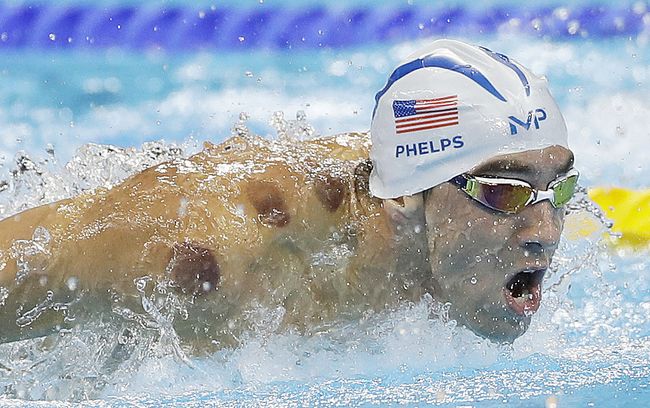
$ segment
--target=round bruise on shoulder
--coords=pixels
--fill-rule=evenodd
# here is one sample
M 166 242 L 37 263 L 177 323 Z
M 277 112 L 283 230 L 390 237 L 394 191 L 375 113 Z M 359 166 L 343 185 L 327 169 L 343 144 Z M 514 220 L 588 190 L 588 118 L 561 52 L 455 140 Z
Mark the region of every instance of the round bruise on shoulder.
M 341 178 L 330 175 L 326 175 L 324 176 L 319 176 L 315 183 L 315 191 L 318 199 L 329 212 L 334 212 L 339 208 L 343 201 L 348 190 L 346 185 Z
M 258 213 L 258 218 L 263 224 L 278 227 L 283 227 L 287 225 L 291 218 L 289 214 L 284 196 L 277 184 L 273 182 L 265 180 L 255 180 L 248 183 L 246 191 L 247 196 L 253 206 Z
M 199 294 L 216 290 L 221 277 L 220 267 L 212 251 L 195 243 L 187 242 L 174 244 L 172 257 L 170 261 L 170 270 L 171 278 L 184 290 L 195 294 Z

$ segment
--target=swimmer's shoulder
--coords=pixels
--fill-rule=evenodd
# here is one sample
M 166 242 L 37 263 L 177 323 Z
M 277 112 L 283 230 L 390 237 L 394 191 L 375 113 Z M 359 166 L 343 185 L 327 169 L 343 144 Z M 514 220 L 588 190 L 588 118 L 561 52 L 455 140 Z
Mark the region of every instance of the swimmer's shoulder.
M 369 158 L 370 138 L 367 133 L 353 132 L 329 136 L 323 136 L 306 140 L 285 139 L 281 140 L 272 140 L 260 137 L 248 137 L 234 136 L 218 144 L 204 142 L 204 149 L 188 159 L 196 166 L 200 166 L 204 172 L 219 175 L 226 175 L 231 172 L 242 174 L 258 173 L 270 168 L 285 167 L 289 172 L 304 173 L 309 173 L 327 166 L 343 167 L 347 164 L 355 165 Z
M 357 162 L 366 160 L 369 156 L 370 144 L 370 138 L 368 133 L 364 132 L 350 132 L 331 136 L 326 136 L 313 139 L 308 142 L 322 147 L 328 152 L 328 156 L 340 160 Z

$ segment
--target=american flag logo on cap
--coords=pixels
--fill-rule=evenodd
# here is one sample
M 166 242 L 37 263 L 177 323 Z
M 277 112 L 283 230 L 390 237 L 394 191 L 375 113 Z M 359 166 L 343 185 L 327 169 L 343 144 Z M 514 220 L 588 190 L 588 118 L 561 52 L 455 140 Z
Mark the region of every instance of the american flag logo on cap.
M 457 125 L 459 124 L 458 113 L 458 99 L 457 95 L 449 96 L 431 99 L 413 100 L 397 100 L 393 101 L 393 109 L 397 134 L 403 134 Z

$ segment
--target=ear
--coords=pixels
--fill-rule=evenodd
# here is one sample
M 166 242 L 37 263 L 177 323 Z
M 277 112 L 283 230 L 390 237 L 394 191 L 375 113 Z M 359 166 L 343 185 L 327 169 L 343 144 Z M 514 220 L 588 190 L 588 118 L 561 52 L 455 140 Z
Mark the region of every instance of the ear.
M 409 234 L 424 232 L 425 228 L 424 201 L 422 192 L 414 195 L 400 197 L 396 199 L 384 199 L 383 204 L 385 213 L 392 228 L 394 233 L 405 234 Z

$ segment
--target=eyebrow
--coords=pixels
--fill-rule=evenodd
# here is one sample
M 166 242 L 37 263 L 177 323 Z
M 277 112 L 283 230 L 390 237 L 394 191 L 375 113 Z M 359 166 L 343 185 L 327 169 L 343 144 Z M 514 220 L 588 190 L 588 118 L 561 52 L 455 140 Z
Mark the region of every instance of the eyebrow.
M 499 159 L 482 164 L 472 169 L 471 173 L 475 175 L 497 175 L 500 173 L 504 173 L 509 174 L 516 173 L 524 175 L 532 175 L 538 171 L 537 167 L 527 162 L 515 159 Z M 567 159 L 556 169 L 558 170 L 557 174 L 562 174 L 567 172 L 574 166 L 574 156 L 571 152 L 567 157 Z

